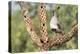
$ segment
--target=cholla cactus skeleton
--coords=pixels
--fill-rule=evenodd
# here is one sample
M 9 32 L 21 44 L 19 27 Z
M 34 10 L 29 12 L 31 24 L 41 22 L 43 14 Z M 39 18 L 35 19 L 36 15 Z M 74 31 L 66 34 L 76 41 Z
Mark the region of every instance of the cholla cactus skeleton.
M 37 43 L 37 47 L 38 45 L 41 50 L 42 51 L 46 51 L 51 47 L 57 45 L 62 44 L 70 40 L 71 40 L 71 39 L 74 35 L 76 31 L 77 33 L 77 24 L 72 28 L 70 32 L 66 33 L 63 35 L 61 35 L 53 37 L 48 37 L 47 27 L 46 20 L 46 12 L 45 7 L 43 3 L 40 3 L 38 9 L 38 14 L 40 21 L 40 28 L 41 36 L 38 36 L 34 30 L 32 26 L 32 21 L 29 15 L 28 14 L 28 8 L 26 7 L 28 7 L 26 3 L 24 2 L 18 2 L 21 8 L 22 14 L 24 18 L 24 21 L 26 25 L 27 30 L 29 33 L 31 37 L 31 38 L 36 45 Z

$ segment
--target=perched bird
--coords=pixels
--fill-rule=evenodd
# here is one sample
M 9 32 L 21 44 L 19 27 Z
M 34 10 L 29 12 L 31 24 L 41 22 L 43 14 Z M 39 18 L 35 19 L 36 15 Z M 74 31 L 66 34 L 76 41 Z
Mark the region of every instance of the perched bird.
M 52 17 L 50 21 L 50 27 L 52 31 L 56 33 L 60 33 L 63 34 L 62 29 L 61 31 L 61 27 L 58 20 L 56 10 L 52 11 Z M 61 7 L 56 8 L 59 9 Z

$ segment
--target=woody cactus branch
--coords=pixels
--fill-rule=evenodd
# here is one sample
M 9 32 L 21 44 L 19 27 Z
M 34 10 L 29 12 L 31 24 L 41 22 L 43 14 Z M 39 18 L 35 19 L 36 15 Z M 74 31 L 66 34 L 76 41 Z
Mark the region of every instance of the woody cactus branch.
M 32 21 L 29 15 L 28 14 L 28 7 L 26 3 L 24 2 L 18 2 L 21 8 L 22 14 L 23 18 L 24 16 L 24 21 L 26 25 L 27 30 L 30 35 L 32 40 L 33 40 L 33 42 L 39 46 L 40 50 L 41 51 L 45 51 L 49 50 L 50 47 L 59 45 L 69 41 L 70 40 L 71 40 L 74 35 L 77 31 L 77 29 L 78 25 L 74 23 L 75 25 L 71 27 L 73 28 L 69 31 L 71 32 L 65 33 L 62 35 L 57 36 L 53 37 L 48 37 L 47 27 L 46 20 L 46 12 L 45 7 L 43 3 L 40 3 L 38 9 L 38 14 L 40 21 L 40 28 L 41 36 L 38 36 L 34 30 L 33 26 L 32 28 L 33 24 L 32 26 Z M 63 32 L 64 32 L 64 31 L 63 30 Z
M 64 43 L 69 41 L 70 40 L 71 40 L 74 35 L 78 30 L 78 28 L 77 30 L 78 25 L 75 25 L 71 30 L 70 32 L 63 34 L 65 35 L 60 35 L 52 38 L 51 41 L 51 43 L 52 41 L 51 46 L 56 46 Z
M 43 3 L 40 3 L 38 9 L 38 14 L 40 21 L 40 27 L 41 37 L 44 42 L 46 42 L 48 39 L 48 35 L 46 22 L 46 12 L 45 7 Z
M 26 25 L 27 30 L 31 37 L 31 38 L 35 44 L 39 45 L 37 46 L 42 46 L 41 41 L 40 43 L 40 39 L 34 30 L 32 26 L 32 21 L 29 15 L 28 14 L 28 10 L 27 6 L 25 2 L 18 2 L 21 8 L 22 14 L 24 18 L 24 21 Z

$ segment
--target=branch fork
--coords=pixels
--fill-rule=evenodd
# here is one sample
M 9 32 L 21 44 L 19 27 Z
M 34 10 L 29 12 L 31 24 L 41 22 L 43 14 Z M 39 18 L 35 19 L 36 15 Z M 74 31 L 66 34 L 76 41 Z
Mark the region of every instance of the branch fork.
M 53 37 L 48 37 L 47 27 L 46 20 L 46 12 L 45 7 L 43 3 L 40 3 L 38 9 L 38 14 L 40 22 L 40 32 L 41 36 L 38 36 L 33 27 L 32 28 L 33 24 L 32 26 L 32 21 L 29 15 L 28 14 L 28 8 L 26 7 L 28 7 L 26 3 L 24 2 L 18 2 L 21 8 L 22 14 L 23 18 L 24 16 L 24 20 L 26 27 L 26 28 L 31 37 L 32 41 L 38 46 L 40 47 L 38 48 L 42 49 L 39 51 L 45 51 L 49 50 L 50 47 L 59 45 L 69 41 L 70 40 L 71 40 L 74 35 L 78 30 L 77 29 L 78 25 L 77 24 L 71 28 L 73 29 L 70 30 L 70 32 L 66 33 L 63 35 L 61 35 Z M 64 32 L 64 31 L 63 30 L 63 32 Z

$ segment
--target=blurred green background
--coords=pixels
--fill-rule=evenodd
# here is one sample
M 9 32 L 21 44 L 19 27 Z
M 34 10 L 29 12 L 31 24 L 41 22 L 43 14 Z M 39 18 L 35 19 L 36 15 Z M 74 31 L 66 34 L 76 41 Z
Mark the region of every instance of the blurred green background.
M 19 5 L 15 2 L 12 2 L 12 8 L 11 23 L 11 36 L 12 48 L 12 52 L 36 52 L 40 49 L 34 44 L 33 43 L 31 39 L 30 36 L 27 31 L 26 28 L 23 18 L 21 14 L 21 10 Z M 61 9 L 57 10 L 58 16 L 59 21 L 61 25 L 64 29 L 65 32 L 69 32 L 71 28 L 71 25 L 73 21 L 78 19 L 77 16 L 78 10 L 78 6 L 76 5 L 72 5 L 58 4 L 51 4 L 47 3 L 45 4 L 46 6 L 46 11 L 47 21 L 47 25 L 48 29 L 47 29 L 49 37 L 50 36 L 54 36 L 54 34 L 50 29 L 50 25 L 49 25 L 51 17 L 52 17 L 52 10 L 53 10 L 59 6 L 61 7 L 59 8 Z M 39 3 L 35 3 L 27 2 L 27 3 L 29 7 L 29 15 L 31 16 L 34 28 L 37 34 L 40 35 L 39 32 L 40 34 L 39 27 L 40 29 L 39 24 L 40 26 L 39 18 L 37 12 L 37 8 Z M 75 37 L 72 38 L 69 42 L 65 43 L 62 45 L 54 47 L 51 48 L 50 51 L 55 50 L 62 50 L 73 49 L 77 49 L 78 47 L 78 36 L 76 32 Z

